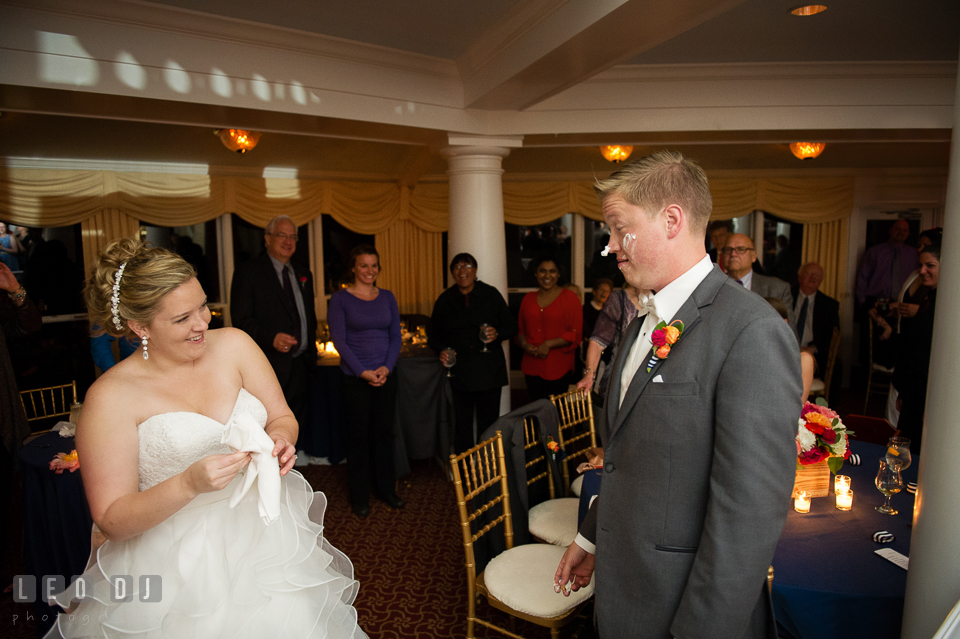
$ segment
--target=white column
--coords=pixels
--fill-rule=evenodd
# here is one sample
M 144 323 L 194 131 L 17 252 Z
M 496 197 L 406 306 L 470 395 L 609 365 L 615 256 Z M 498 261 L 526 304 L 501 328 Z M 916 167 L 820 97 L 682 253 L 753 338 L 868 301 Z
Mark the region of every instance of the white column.
M 441 151 L 449 164 L 449 202 L 448 257 L 452 259 L 457 253 L 468 252 L 478 261 L 478 279 L 498 289 L 506 301 L 507 297 L 507 274 L 502 181 L 502 159 L 508 155 L 511 147 L 519 147 L 523 138 L 479 138 L 472 136 L 458 136 L 451 134 L 449 138 L 450 146 Z M 509 408 L 509 387 L 505 387 L 501 400 L 501 415 Z M 508 345 L 504 343 L 505 353 L 509 359 Z
M 954 124 L 944 220 L 943 260 L 938 283 L 933 342 L 935 346 L 931 357 L 919 475 L 919 488 L 916 498 L 902 633 L 903 639 L 930 639 L 960 598 L 960 474 L 957 463 L 960 452 L 960 426 L 956 417 L 960 412 L 960 397 L 956 387 L 960 374 L 960 335 L 956 319 L 956 309 L 960 307 L 960 132 L 960 82 L 958 80 L 954 106 Z

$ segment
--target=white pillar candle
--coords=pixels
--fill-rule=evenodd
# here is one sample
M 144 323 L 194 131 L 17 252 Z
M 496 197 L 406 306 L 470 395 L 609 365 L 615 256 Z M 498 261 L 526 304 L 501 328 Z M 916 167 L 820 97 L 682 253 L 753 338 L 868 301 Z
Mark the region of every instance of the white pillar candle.
M 843 511 L 848 511 L 852 509 L 853 491 L 847 490 L 848 491 L 836 492 L 836 509 Z

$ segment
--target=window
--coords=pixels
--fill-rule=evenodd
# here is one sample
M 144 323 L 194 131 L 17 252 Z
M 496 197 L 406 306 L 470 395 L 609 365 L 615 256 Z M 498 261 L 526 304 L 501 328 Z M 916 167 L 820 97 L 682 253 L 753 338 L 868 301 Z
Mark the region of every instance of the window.
M 762 262 L 764 274 L 779 278 L 795 286 L 798 282 L 798 272 L 801 265 L 802 255 L 803 225 L 785 220 L 764 211 L 763 216 L 763 232 L 762 247 L 758 244 L 758 261 Z
M 322 225 L 324 272 L 325 278 L 324 289 L 325 295 L 330 295 L 351 280 L 352 276 L 347 266 L 346 262 L 353 248 L 360 244 L 376 245 L 374 235 L 367 235 L 354 232 L 339 224 L 331 215 L 322 215 L 320 219 Z
M 179 255 L 196 270 L 198 280 L 211 303 L 223 300 L 220 289 L 218 244 L 215 219 L 207 222 L 181 227 L 165 227 L 141 223 L 140 232 L 141 238 L 158 247 L 165 248 Z
M 546 224 L 534 226 L 519 226 L 505 223 L 508 288 L 513 289 L 537 288 L 533 261 L 541 255 L 548 255 L 555 258 L 561 270 L 561 285 L 571 281 L 571 255 L 572 243 L 570 234 L 572 215 L 568 213 L 559 219 Z

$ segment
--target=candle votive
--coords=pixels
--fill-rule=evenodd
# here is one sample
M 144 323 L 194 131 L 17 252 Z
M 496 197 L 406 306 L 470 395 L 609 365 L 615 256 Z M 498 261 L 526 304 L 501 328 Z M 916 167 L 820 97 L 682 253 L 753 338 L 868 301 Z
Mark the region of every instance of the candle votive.
M 836 493 L 836 509 L 843 511 L 848 511 L 852 509 L 853 493 L 852 489 L 845 491 Z
M 800 513 L 809 513 L 811 506 L 811 497 L 807 491 L 800 491 L 795 495 L 794 509 Z
M 835 476 L 835 482 L 834 489 L 837 494 L 851 490 L 851 479 L 849 476 L 839 475 L 839 474 Z

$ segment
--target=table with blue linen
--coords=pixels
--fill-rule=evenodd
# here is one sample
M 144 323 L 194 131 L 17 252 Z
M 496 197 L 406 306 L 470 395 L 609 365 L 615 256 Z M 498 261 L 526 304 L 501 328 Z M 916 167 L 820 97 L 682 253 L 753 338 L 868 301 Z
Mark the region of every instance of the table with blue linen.
M 915 496 L 907 492 L 905 483 L 917 481 L 918 455 L 902 474 L 905 484 L 902 492 L 893 496 L 890 504 L 900 512 L 894 516 L 878 513 L 875 508 L 883 503 L 884 497 L 875 487 L 874 482 L 885 447 L 851 439 L 851 452 L 860 455 L 861 466 L 844 465 L 840 473 L 850 476 L 854 498 L 851 512 L 836 509 L 832 475 L 830 495 L 813 499 L 810 513 L 800 514 L 791 508 L 773 560 L 774 574 L 773 603 L 778 624 L 796 639 L 848 639 L 852 637 L 869 637 L 873 639 L 897 639 L 900 635 L 907 571 L 874 553 L 877 549 L 890 548 L 909 557 L 911 527 Z M 873 541 L 873 534 L 883 529 L 896 537 L 892 543 L 882 544 Z
M 453 424 L 454 415 L 452 392 L 446 372 L 430 349 L 405 346 L 394 370 L 398 383 L 395 429 L 395 464 L 398 477 L 410 473 L 409 459 L 444 458 L 452 452 Z M 346 457 L 346 412 L 343 405 L 340 385 L 343 375 L 339 365 L 326 365 L 322 359 L 312 380 L 310 427 L 302 430 L 298 445 L 311 455 L 328 458 L 335 465 Z
M 49 464 L 58 452 L 68 453 L 75 448 L 74 437 L 63 438 L 57 433 L 51 432 L 40 436 L 26 444 L 19 452 L 23 491 L 24 527 L 24 547 L 26 571 L 37 578 L 38 592 L 42 576 L 61 575 L 67 585 L 73 576 L 81 574 L 88 560 L 91 548 L 91 531 L 93 523 L 85 497 L 80 469 L 73 473 L 65 470 L 61 475 L 49 469 Z M 60 609 L 37 601 L 32 607 L 41 633 L 51 626 Z

